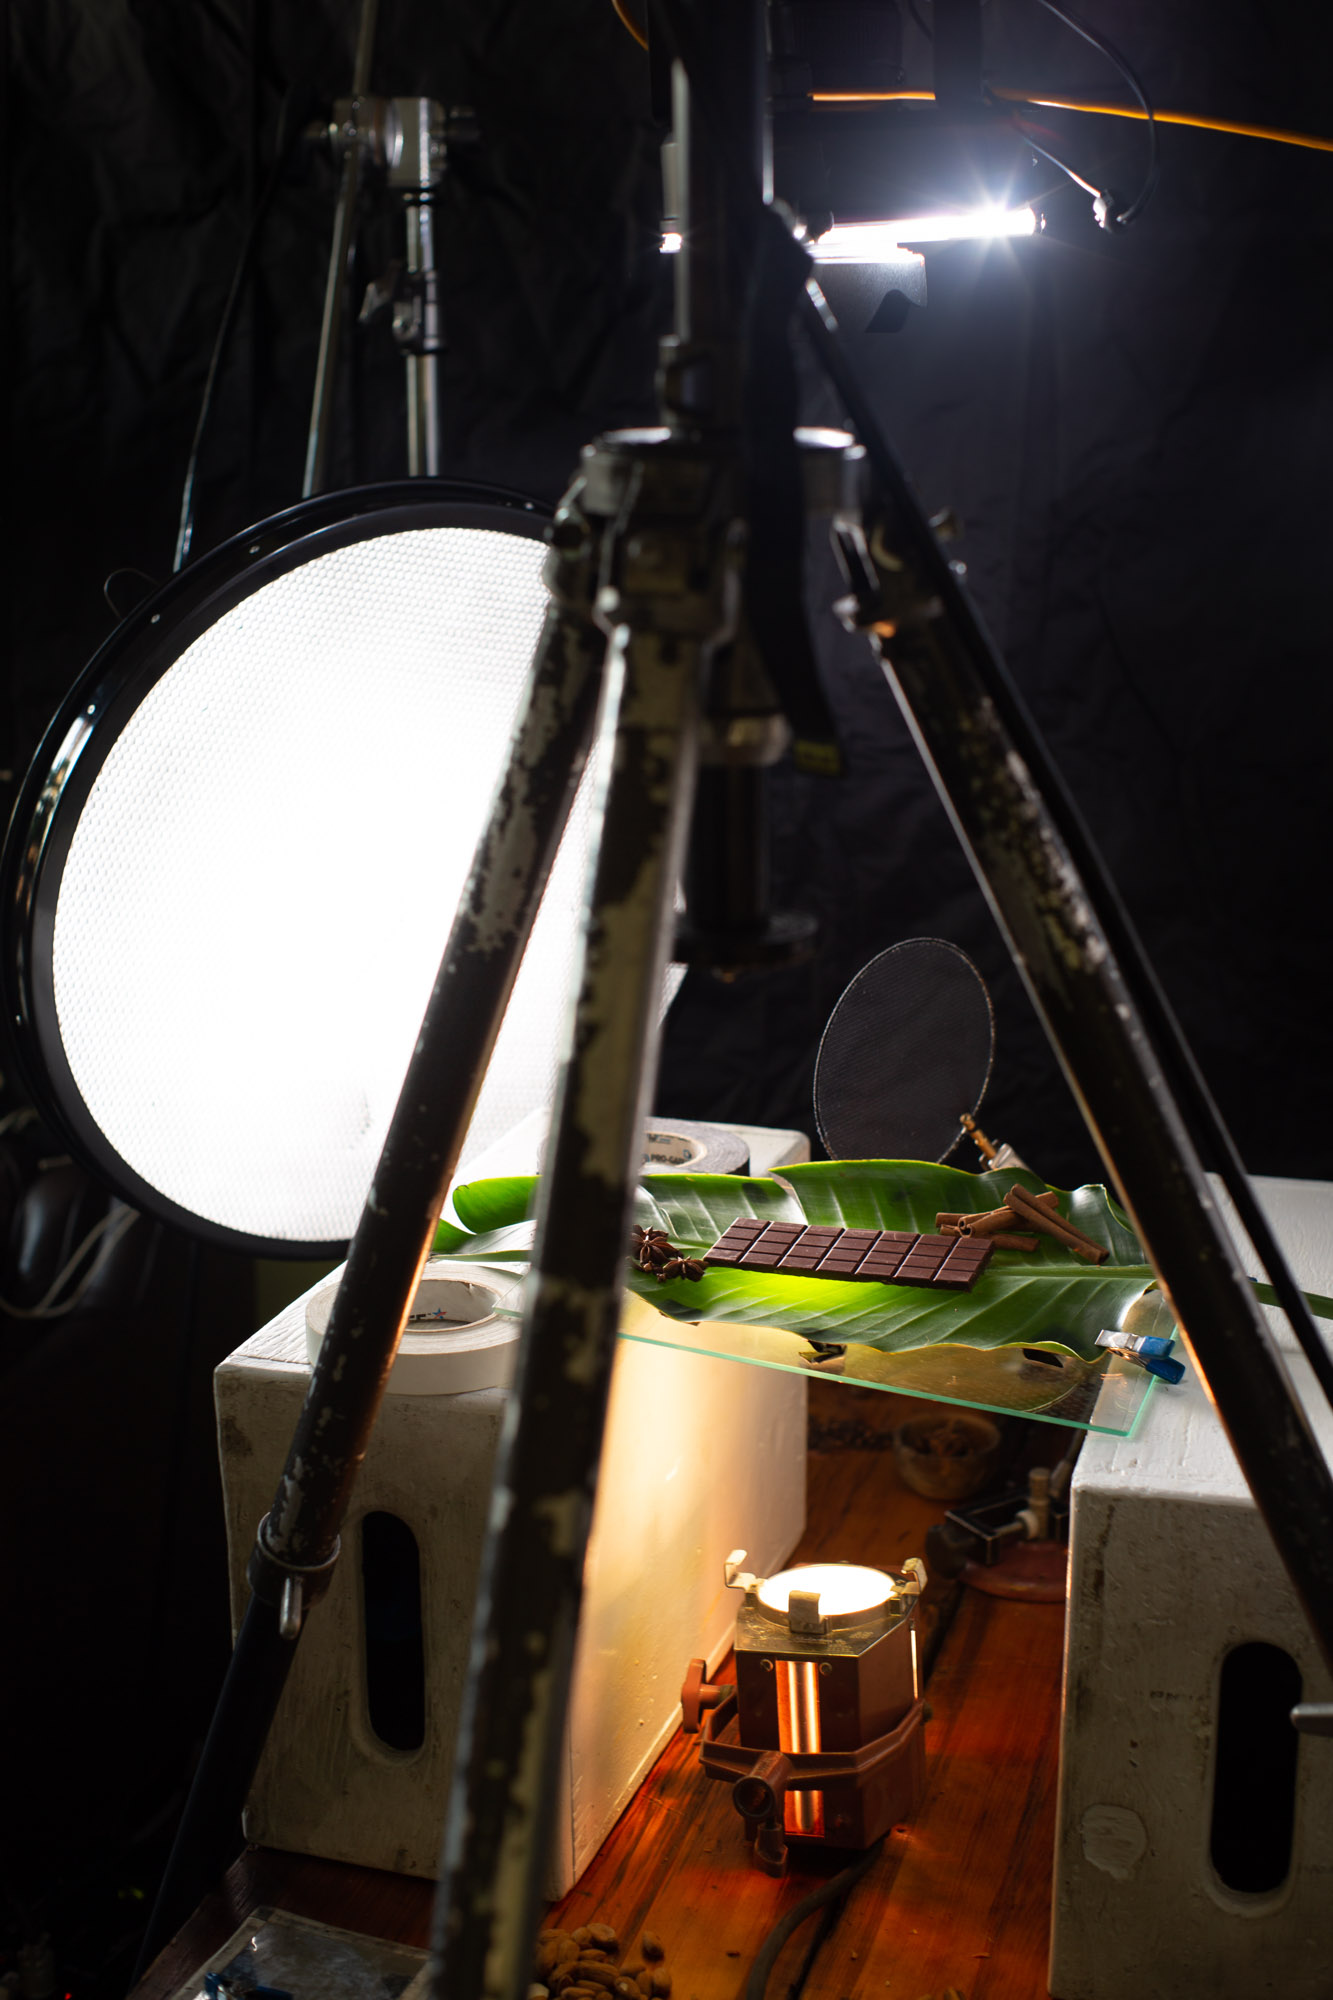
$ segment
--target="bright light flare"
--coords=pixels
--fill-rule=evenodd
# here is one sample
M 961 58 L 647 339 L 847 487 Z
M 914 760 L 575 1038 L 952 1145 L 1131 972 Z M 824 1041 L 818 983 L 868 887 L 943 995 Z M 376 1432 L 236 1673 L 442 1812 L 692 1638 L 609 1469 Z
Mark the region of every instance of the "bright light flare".
M 969 239 L 989 240 L 1032 235 L 1038 228 L 1036 213 L 1030 206 L 1011 210 L 993 206 L 972 210 L 858 224 L 834 225 L 810 246 L 817 263 L 872 263 L 892 260 L 907 245 Z

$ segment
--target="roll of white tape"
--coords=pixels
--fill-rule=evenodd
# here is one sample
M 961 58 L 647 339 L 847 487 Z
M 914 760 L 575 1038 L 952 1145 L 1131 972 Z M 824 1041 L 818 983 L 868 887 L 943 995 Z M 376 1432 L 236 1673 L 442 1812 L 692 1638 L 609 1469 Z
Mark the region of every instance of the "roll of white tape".
M 387 1385 L 389 1395 L 443 1395 L 507 1386 L 513 1375 L 519 1332 L 518 1312 L 522 1281 L 491 1268 L 440 1260 L 427 1264 Z M 313 1365 L 327 1328 L 338 1283 L 333 1283 L 318 1291 L 306 1306 L 307 1352 Z

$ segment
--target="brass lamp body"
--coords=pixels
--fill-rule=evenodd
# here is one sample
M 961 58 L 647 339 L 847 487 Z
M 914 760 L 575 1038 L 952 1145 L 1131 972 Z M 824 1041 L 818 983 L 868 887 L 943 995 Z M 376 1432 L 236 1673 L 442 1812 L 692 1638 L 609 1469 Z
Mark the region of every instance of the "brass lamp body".
M 781 1872 L 790 1840 L 819 1841 L 836 1848 L 863 1849 L 912 1813 L 924 1787 L 924 1705 L 920 1697 L 915 1593 L 897 1591 L 873 1609 L 822 1617 L 817 1596 L 794 1589 L 784 1610 L 765 1604 L 752 1586 L 736 1623 L 734 1689 L 706 1683 L 702 1661 L 693 1662 L 682 1695 L 686 1730 L 702 1730 L 701 1763 L 708 1776 L 732 1780 L 735 1804 L 755 1833 L 755 1861 L 769 1872 Z M 734 1717 L 735 1736 L 722 1734 Z

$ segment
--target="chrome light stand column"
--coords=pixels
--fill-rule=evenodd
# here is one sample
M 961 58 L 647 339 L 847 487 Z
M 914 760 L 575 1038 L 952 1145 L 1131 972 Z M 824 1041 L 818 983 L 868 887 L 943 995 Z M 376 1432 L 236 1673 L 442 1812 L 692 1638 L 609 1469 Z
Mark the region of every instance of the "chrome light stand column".
M 402 188 L 406 202 L 406 296 L 394 311 L 393 330 L 406 364 L 408 476 L 438 476 L 440 468 L 440 356 L 444 346 L 435 249 L 435 205 L 444 156 L 444 116 L 441 106 L 426 98 L 395 99 L 402 125 L 402 155 L 388 177 L 390 186 Z
M 324 491 L 337 378 L 338 354 L 346 311 L 346 294 L 366 141 L 359 103 L 368 93 L 379 0 L 362 0 L 353 70 L 350 116 L 341 121 L 342 150 L 338 192 L 326 285 L 301 497 L 307 498 Z

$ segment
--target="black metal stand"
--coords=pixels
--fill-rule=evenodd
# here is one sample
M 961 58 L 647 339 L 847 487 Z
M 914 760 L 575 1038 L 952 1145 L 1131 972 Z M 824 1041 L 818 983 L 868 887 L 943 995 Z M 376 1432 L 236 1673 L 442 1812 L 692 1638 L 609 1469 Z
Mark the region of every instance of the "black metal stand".
M 762 210 L 757 167 L 762 132 L 757 0 L 728 0 L 705 53 L 682 0 L 657 0 L 660 18 L 686 64 L 709 123 L 706 143 L 689 120 L 685 65 L 677 61 L 677 138 L 688 159 L 676 333 L 665 345 L 665 428 L 602 438 L 587 454 L 552 531 L 555 597 L 508 767 L 438 979 L 270 1517 L 261 1530 L 250 1572 L 255 1595 L 145 1949 L 157 1950 L 228 1860 L 240 1811 L 311 1597 L 336 1556 L 336 1534 L 594 727 L 606 637 L 607 702 L 615 706 L 616 754 L 598 842 L 570 1058 L 560 1087 L 517 1372 L 504 1426 L 435 1908 L 433 1991 L 449 2000 L 523 2000 L 555 1789 L 636 1177 L 658 992 L 699 760 L 756 769 L 771 760 L 783 710 L 812 718 L 818 736 L 819 696 L 751 646 L 745 525 L 756 503 L 755 453 L 744 413 L 745 302 L 801 257 L 773 212 Z M 853 592 L 848 621 L 868 630 L 1108 1165 L 1180 1317 L 1302 1604 L 1333 1664 L 1333 1485 L 1253 1295 L 1240 1271 L 1145 1024 L 1168 1041 L 1174 1030 L 1133 936 L 1009 679 L 850 376 L 831 329 L 811 318 L 813 338 L 847 402 L 862 446 L 828 440 L 806 453 L 816 467 L 858 471 L 868 459 L 874 497 L 863 514 L 844 495 L 837 531 Z M 800 477 L 789 426 L 774 459 L 783 476 Z M 752 941 L 764 925 L 752 897 L 740 897 Z

